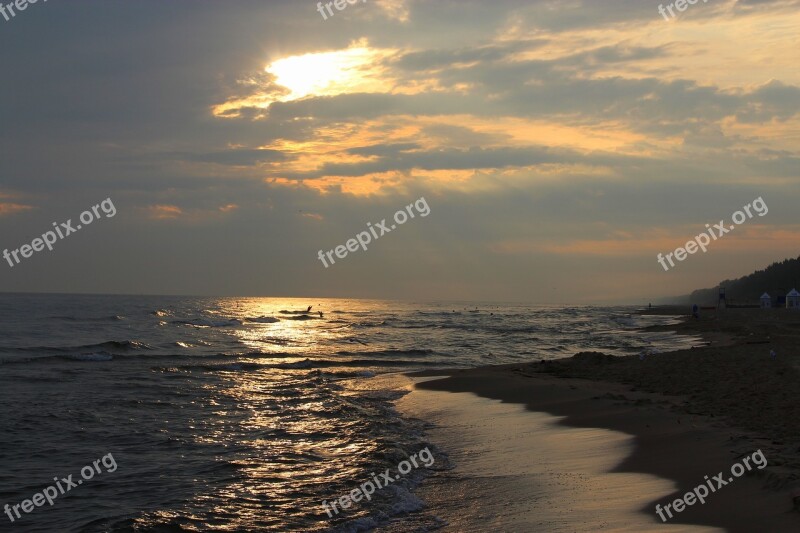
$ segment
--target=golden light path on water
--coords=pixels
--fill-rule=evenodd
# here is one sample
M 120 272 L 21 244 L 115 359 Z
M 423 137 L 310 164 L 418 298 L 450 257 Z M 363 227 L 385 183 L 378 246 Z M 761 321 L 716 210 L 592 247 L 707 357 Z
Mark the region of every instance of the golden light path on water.
M 330 314 L 326 315 L 325 311 L 331 311 L 331 305 L 316 300 L 288 298 L 286 299 L 239 299 L 225 300 L 221 315 L 226 316 L 233 316 L 250 322 L 248 328 L 234 330 L 233 332 L 248 352 L 259 353 L 295 353 L 299 356 L 305 356 L 311 353 L 319 353 L 322 340 L 333 340 L 342 334 L 335 331 L 342 328 L 331 328 L 326 323 L 332 318 Z M 274 318 L 275 322 L 258 322 Z M 312 305 L 311 312 L 304 312 Z M 318 315 L 321 310 L 323 316 Z
M 261 527 L 277 527 L 280 523 L 274 517 L 290 515 L 299 508 L 318 510 L 321 504 L 320 494 L 331 484 L 361 478 L 365 474 L 353 458 L 367 457 L 376 452 L 377 444 L 365 435 L 360 438 L 360 422 L 327 415 L 332 410 L 342 408 L 320 389 L 331 385 L 321 381 L 309 380 L 308 368 L 291 368 L 292 363 L 309 359 L 327 358 L 326 352 L 337 346 L 341 349 L 340 338 L 349 335 L 347 324 L 329 324 L 338 315 L 332 312 L 339 307 L 366 313 L 387 306 L 363 301 L 346 303 L 342 300 L 298 299 L 225 298 L 215 301 L 207 311 L 215 316 L 244 320 L 249 328 L 231 328 L 228 333 L 237 337 L 247 355 L 238 357 L 229 370 L 220 373 L 224 382 L 205 386 L 209 396 L 219 398 L 206 418 L 194 422 L 204 429 L 198 433 L 197 441 L 205 444 L 226 443 L 238 457 L 225 459 L 237 469 L 229 484 L 205 503 L 216 504 L 220 498 L 240 501 L 236 513 L 220 530 L 235 531 L 257 524 Z M 320 488 L 318 493 L 310 492 L 307 501 L 298 501 L 298 485 Z M 243 363 L 258 364 L 255 369 L 239 367 Z M 230 515 L 228 510 L 218 509 L 219 516 Z M 347 402 L 348 391 L 340 391 Z M 282 363 L 290 366 L 274 368 Z

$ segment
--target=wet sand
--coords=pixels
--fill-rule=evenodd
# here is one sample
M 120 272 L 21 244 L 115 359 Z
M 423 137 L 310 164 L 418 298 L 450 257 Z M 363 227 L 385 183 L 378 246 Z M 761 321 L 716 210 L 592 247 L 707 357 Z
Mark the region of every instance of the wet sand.
M 705 314 L 671 329 L 693 334 L 700 332 L 711 343 L 706 347 L 644 357 L 613 357 L 595 353 L 581 354 L 563 361 L 506 365 L 451 372 L 450 377 L 417 384 L 417 391 L 397 403 L 402 412 L 435 422 L 431 440 L 451 454 L 455 469 L 427 480 L 419 493 L 449 525 L 444 531 L 593 531 L 597 530 L 674 531 L 800 531 L 800 515 L 795 508 L 800 495 L 800 431 L 800 375 L 797 370 L 800 313 L 747 309 Z M 764 470 L 754 469 L 710 495 L 704 505 L 694 504 L 664 523 L 655 513 L 655 504 L 666 505 L 721 471 L 729 479 L 731 465 L 761 448 L 769 464 Z

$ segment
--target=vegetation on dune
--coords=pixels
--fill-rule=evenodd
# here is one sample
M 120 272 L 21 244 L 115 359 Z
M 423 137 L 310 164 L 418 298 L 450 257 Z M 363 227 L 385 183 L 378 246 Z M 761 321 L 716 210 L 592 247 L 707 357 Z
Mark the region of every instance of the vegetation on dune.
M 723 280 L 716 287 L 696 290 L 690 294 L 690 301 L 701 304 L 716 304 L 718 297 L 718 289 L 723 286 L 726 290 L 726 298 L 729 302 L 746 303 L 757 303 L 764 292 L 769 293 L 773 300 L 778 296 L 784 296 L 793 288 L 800 286 L 800 255 L 798 258 L 790 259 L 774 263 L 763 270 L 759 270 L 749 275 L 733 280 Z

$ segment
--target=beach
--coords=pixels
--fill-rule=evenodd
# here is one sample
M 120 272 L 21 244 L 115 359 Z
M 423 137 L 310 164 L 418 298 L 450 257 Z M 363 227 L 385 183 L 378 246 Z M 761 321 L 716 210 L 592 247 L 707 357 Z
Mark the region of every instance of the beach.
M 429 438 L 451 456 L 453 469 L 426 482 L 418 493 L 454 531 L 591 531 L 595 530 L 668 531 L 800 531 L 800 514 L 797 510 L 800 465 L 798 400 L 800 391 L 797 351 L 800 315 L 782 310 L 730 309 L 722 311 L 703 311 L 699 320 L 688 318 L 680 325 L 651 328 L 703 335 L 701 346 L 676 352 L 617 357 L 589 351 L 566 359 L 491 366 L 445 373 L 450 377 L 434 379 L 435 371 L 415 374 L 415 391 L 398 404 L 401 412 L 434 422 Z M 662 521 L 656 513 L 656 504 L 667 505 L 720 472 L 730 479 L 731 465 L 760 449 L 769 463 L 728 482 L 707 498 Z M 663 308 L 645 312 L 675 314 L 677 309 Z

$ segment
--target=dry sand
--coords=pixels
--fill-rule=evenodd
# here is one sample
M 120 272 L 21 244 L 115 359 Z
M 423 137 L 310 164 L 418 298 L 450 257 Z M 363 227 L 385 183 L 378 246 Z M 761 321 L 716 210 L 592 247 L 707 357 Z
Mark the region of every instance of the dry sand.
M 739 531 L 800 532 L 800 491 L 800 375 L 799 370 L 800 313 L 777 310 L 746 309 L 703 313 L 702 317 L 668 329 L 691 334 L 702 333 L 709 346 L 647 357 L 615 357 L 587 352 L 566 360 L 486 367 L 453 372 L 448 378 L 417 384 L 420 393 L 411 394 L 400 409 L 437 422 L 432 439 L 454 454 L 455 469 L 444 479 L 435 475 L 421 494 L 450 524 L 446 531 L 578 531 L 617 530 L 700 531 L 689 524 Z M 732 464 L 758 449 L 762 450 L 770 466 L 745 475 L 710 495 L 704 505 L 695 504 L 663 524 L 655 513 L 655 503 L 668 504 L 721 471 L 728 479 Z M 475 396 L 526 406 L 528 412 L 508 406 L 481 404 Z M 471 394 L 455 402 L 436 390 Z M 656 309 L 656 313 L 676 313 L 669 309 Z

